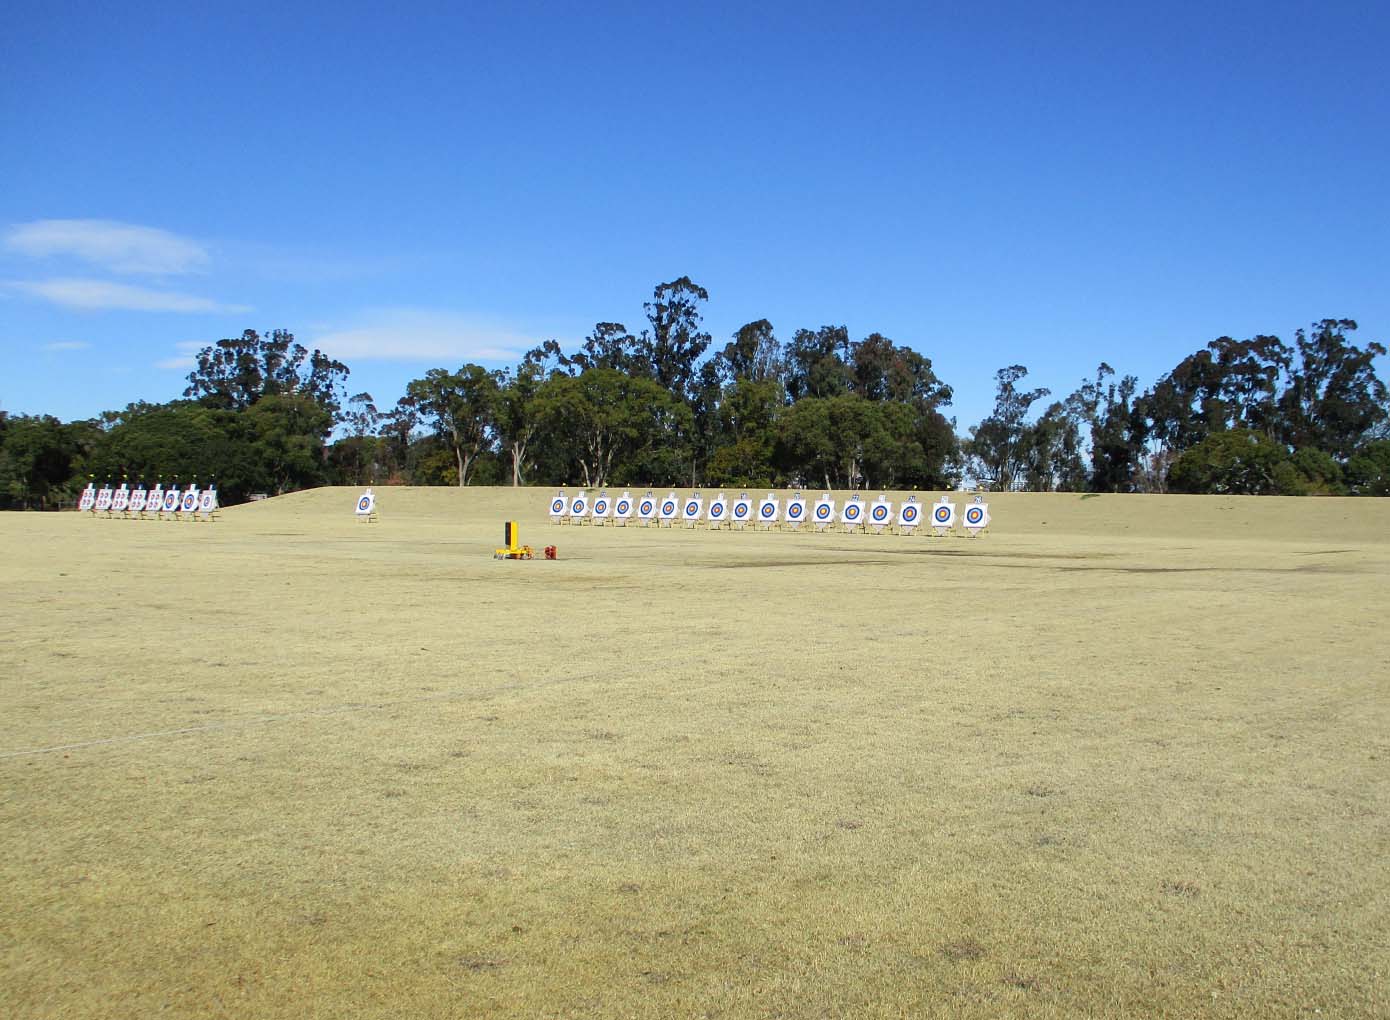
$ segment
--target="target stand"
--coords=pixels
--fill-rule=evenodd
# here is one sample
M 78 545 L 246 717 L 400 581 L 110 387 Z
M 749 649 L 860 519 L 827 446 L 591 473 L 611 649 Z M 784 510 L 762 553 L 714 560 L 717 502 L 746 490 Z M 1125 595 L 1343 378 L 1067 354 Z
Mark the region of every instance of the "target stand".
M 370 487 L 357 500 L 355 511 L 356 519 L 361 523 L 376 523 L 378 519 L 376 507 L 376 498 L 373 491 Z

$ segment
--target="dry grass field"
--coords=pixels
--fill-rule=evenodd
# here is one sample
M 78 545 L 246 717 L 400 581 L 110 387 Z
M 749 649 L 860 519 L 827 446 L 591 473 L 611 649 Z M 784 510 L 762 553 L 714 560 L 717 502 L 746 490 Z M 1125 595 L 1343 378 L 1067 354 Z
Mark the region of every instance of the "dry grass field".
M 1390 999 L 1390 500 L 996 495 L 993 531 L 980 539 L 555 528 L 545 520 L 549 491 L 385 489 L 378 525 L 352 519 L 355 491 L 324 489 L 228 510 L 215 525 L 84 520 L 77 515 L 0 514 L 0 1017 L 19 1019 L 173 1016 L 253 1020 L 468 1017 L 1387 1017 Z M 558 544 L 559 562 L 501 563 L 491 558 L 509 516 L 534 546 Z

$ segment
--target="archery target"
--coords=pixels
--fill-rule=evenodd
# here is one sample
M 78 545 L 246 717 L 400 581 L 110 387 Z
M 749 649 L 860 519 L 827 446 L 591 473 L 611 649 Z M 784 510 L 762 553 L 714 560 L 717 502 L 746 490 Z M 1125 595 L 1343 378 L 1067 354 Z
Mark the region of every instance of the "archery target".
M 678 506 L 678 502 L 673 493 L 661 501 L 659 509 L 659 517 L 664 522 L 669 522 L 676 519 Z
M 887 525 L 891 522 L 892 516 L 891 514 L 892 504 L 885 501 L 877 501 L 869 508 L 870 519 L 872 524 L 879 527 Z
M 736 523 L 745 523 L 752 517 L 752 500 L 745 497 L 737 500 L 733 503 L 732 518 Z
M 968 530 L 977 533 L 989 525 L 989 517 L 987 504 L 977 502 L 966 507 L 964 514 L 964 527 Z
M 727 500 L 721 497 L 712 501 L 708 510 L 708 520 L 712 523 L 722 522 L 727 518 L 728 506 Z
M 685 500 L 683 515 L 683 520 L 688 521 L 697 521 L 700 519 L 703 507 L 703 500 L 696 497 L 692 497 Z
M 557 494 L 552 500 L 550 506 L 549 515 L 553 518 L 560 518 L 566 516 L 568 508 L 569 500 L 565 495 Z
M 180 494 L 178 489 L 174 488 L 170 488 L 164 492 L 163 502 L 161 508 L 162 512 L 169 513 L 173 513 L 179 508 L 180 502 Z
M 98 491 L 96 498 L 95 509 L 99 511 L 105 511 L 110 509 L 113 497 L 113 491 L 108 487 Z
M 933 505 L 932 510 L 931 522 L 933 527 L 940 530 L 948 530 L 954 527 L 956 516 L 956 504 L 944 499 Z
M 96 499 L 96 491 L 94 486 L 90 484 L 82 491 L 79 501 L 79 510 L 84 511 L 89 511 L 94 508 Z
M 570 516 L 576 520 L 582 518 L 587 514 L 589 506 L 587 498 L 584 493 L 579 493 L 572 501 L 570 505 Z
M 816 503 L 813 513 L 815 523 L 822 526 L 833 523 L 835 511 L 835 500 L 823 499 Z
M 369 515 L 374 511 L 375 495 L 369 491 L 361 495 L 357 501 L 356 506 L 356 514 L 361 515 Z
M 154 489 L 149 491 L 146 501 L 145 510 L 151 513 L 157 513 L 162 509 L 163 495 L 163 488 L 158 484 Z
M 611 504 L 609 498 L 601 495 L 594 500 L 592 507 L 592 517 L 595 519 L 602 519 L 608 516 Z
M 844 525 L 848 526 L 852 526 L 862 523 L 863 507 L 861 500 L 850 500 L 846 504 L 841 513 L 841 520 Z
M 758 507 L 758 522 L 765 524 L 772 524 L 777 522 L 779 509 L 779 500 L 772 498 L 761 500 Z
M 920 522 L 919 517 L 919 507 L 916 502 L 911 501 L 901 505 L 899 516 L 899 526 L 905 528 L 910 528 L 918 526 Z
M 656 510 L 656 503 L 654 499 L 649 496 L 642 498 L 638 504 L 638 518 L 648 522 L 654 517 Z
M 632 515 L 633 507 L 633 501 L 629 494 L 624 494 L 614 503 L 614 519 L 626 520 Z
M 123 484 L 122 488 L 116 491 L 113 496 L 112 505 L 113 510 L 119 512 L 124 512 L 129 508 L 130 495 L 129 491 Z
M 129 507 L 129 511 L 138 513 L 144 511 L 148 493 L 143 489 L 137 489 L 130 494 Z
M 788 501 L 785 515 L 788 522 L 794 524 L 799 524 L 805 519 L 806 509 L 805 499 L 795 498 Z
M 197 509 L 198 501 L 198 491 L 195 487 L 185 490 L 182 496 L 180 507 L 181 511 L 185 513 L 191 513 Z
M 214 487 L 201 492 L 199 496 L 199 511 L 205 514 L 210 514 L 216 511 L 218 507 L 217 493 Z

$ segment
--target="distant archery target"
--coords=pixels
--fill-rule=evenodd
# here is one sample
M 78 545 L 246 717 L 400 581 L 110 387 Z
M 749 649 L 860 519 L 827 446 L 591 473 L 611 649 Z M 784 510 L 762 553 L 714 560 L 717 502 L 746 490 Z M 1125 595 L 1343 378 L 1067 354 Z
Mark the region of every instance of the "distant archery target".
M 199 496 L 198 505 L 199 511 L 205 514 L 209 514 L 218 510 L 218 502 L 217 493 L 215 489 L 210 488 L 201 492 Z
M 108 487 L 102 489 L 97 493 L 95 507 L 96 511 L 105 511 L 110 509 L 113 497 L 113 491 Z
M 179 490 L 171 488 L 165 491 L 161 511 L 167 513 L 173 513 L 179 508 L 180 502 L 180 495 Z
M 693 497 L 686 500 L 683 509 L 683 520 L 693 522 L 700 519 L 703 508 L 703 499 Z
M 197 509 L 198 501 L 198 491 L 194 488 L 190 488 L 183 493 L 180 505 L 181 511 L 185 513 L 191 513 Z
M 919 510 L 917 504 L 913 502 L 903 504 L 900 510 L 899 519 L 899 526 L 909 528 L 919 525 Z
M 148 494 L 146 490 L 142 489 L 138 489 L 131 492 L 128 509 L 132 512 L 139 513 L 144 511 Z
M 778 520 L 779 501 L 775 499 L 766 499 L 760 502 L 758 509 L 758 518 L 761 523 L 768 524 L 774 523 Z
M 891 504 L 884 502 L 877 502 L 870 508 L 870 515 L 872 523 L 876 525 L 885 525 L 889 523 L 891 519 Z
M 161 486 L 157 485 L 154 489 L 150 490 L 147 495 L 145 507 L 146 512 L 157 513 L 162 509 L 164 491 Z
M 553 518 L 559 518 L 566 515 L 568 508 L 569 498 L 562 495 L 557 495 L 552 500 L 550 506 L 549 515 Z
M 939 534 L 954 528 L 957 510 L 956 505 L 948 500 L 944 499 L 933 505 L 931 513 L 932 526 Z
M 127 510 L 129 506 L 130 496 L 129 490 L 124 486 L 120 489 L 115 491 L 112 501 L 112 510 L 118 512 L 123 512 Z
M 660 503 L 659 516 L 662 521 L 671 521 L 676 518 L 678 505 L 677 500 L 673 497 L 669 496 Z
M 720 498 L 711 502 L 708 512 L 708 519 L 712 522 L 719 522 L 725 520 L 727 515 L 727 500 Z
M 586 497 L 582 494 L 575 497 L 571 503 L 570 510 L 570 515 L 574 518 L 581 518 L 587 513 L 589 504 Z
M 954 515 L 952 507 L 938 505 L 934 510 L 934 520 L 939 525 L 949 525 L 952 521 Z
M 799 523 L 804 519 L 806 510 L 805 507 L 805 501 L 800 499 L 794 499 L 789 501 L 786 509 L 786 519 L 792 523 Z
M 850 500 L 845 506 L 842 511 L 841 519 L 843 524 L 852 526 L 861 522 L 862 514 L 862 504 L 856 500 Z
M 96 491 L 93 485 L 88 485 L 81 494 L 78 505 L 80 511 L 89 511 L 94 509 L 97 496 Z
M 592 517 L 595 519 L 607 518 L 611 503 L 607 497 L 601 496 L 594 500 L 592 507 Z
M 750 517 L 752 513 L 752 501 L 748 499 L 740 499 L 734 502 L 733 511 L 733 519 L 739 522 L 746 522 Z
M 373 493 L 368 492 L 361 495 L 356 504 L 356 513 L 359 515 L 368 515 L 373 513 L 375 497 Z
M 834 517 L 835 504 L 833 500 L 820 500 L 816 504 L 813 512 L 816 524 L 826 525 L 832 522 Z
M 987 504 L 979 503 L 969 505 L 964 512 L 964 525 L 967 530 L 977 533 L 989 525 L 989 517 Z
M 618 519 L 627 519 L 632 515 L 633 506 L 631 498 L 627 496 L 622 496 L 614 503 L 614 517 Z
M 650 520 L 655 515 L 656 507 L 655 501 L 649 497 L 640 500 L 638 504 L 638 518 L 645 520 Z

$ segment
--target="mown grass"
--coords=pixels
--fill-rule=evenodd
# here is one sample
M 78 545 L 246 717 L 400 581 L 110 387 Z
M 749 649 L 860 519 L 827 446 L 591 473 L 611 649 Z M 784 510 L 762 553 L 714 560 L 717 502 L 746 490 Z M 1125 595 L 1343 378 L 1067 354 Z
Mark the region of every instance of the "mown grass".
M 545 491 L 386 490 L 377 526 L 351 520 L 352 491 L 322 490 L 232 510 L 214 526 L 0 515 L 0 790 L 0 1015 L 8 1017 L 763 1017 L 1386 1016 L 1390 952 L 1390 639 L 1390 505 L 1387 501 L 996 496 L 993 533 L 979 540 L 555 528 L 544 521 Z M 558 563 L 493 561 L 504 518 L 521 520 L 523 541 L 560 547 Z

